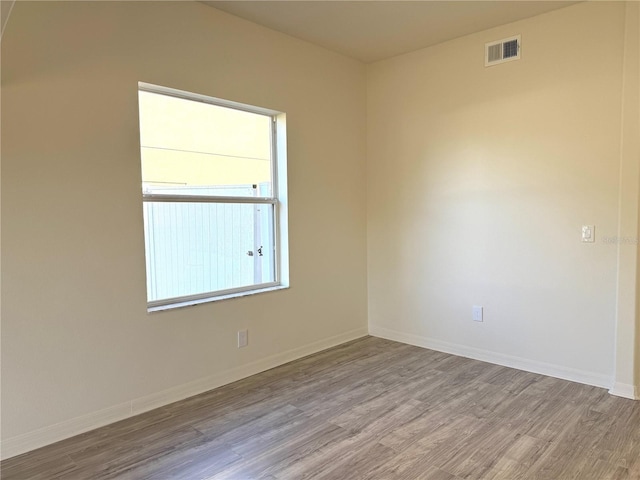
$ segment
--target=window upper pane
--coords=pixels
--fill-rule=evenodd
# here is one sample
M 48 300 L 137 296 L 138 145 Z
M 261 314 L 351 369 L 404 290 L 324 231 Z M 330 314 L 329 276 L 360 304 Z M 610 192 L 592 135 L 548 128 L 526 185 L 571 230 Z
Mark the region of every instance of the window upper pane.
M 272 166 L 271 162 L 272 120 L 270 116 L 144 91 L 139 91 L 143 193 L 185 195 L 267 197 L 272 196 Z

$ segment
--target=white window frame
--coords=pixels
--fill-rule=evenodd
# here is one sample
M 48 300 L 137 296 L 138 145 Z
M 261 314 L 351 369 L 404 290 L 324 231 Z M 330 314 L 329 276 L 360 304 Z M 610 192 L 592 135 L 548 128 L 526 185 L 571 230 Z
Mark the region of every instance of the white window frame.
M 269 116 L 271 121 L 271 197 L 247 197 L 190 195 L 154 194 L 142 193 L 142 202 L 165 202 L 267 204 L 273 206 L 274 281 L 240 287 L 152 301 L 147 301 L 147 312 L 158 311 L 277 290 L 289 287 L 288 236 L 288 213 L 286 135 L 286 117 L 285 113 L 269 109 L 142 82 L 138 82 L 138 90 L 193 101 Z

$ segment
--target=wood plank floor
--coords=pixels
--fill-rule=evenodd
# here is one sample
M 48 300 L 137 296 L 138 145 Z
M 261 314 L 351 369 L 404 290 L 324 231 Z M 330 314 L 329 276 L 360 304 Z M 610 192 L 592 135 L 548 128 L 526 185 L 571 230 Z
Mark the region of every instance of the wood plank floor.
M 451 480 L 459 479 L 640 480 L 640 403 L 611 396 L 605 390 L 370 337 L 363 338 L 206 393 L 2 462 L 1 480 L 90 479 L 228 480 L 287 479 L 374 479 Z

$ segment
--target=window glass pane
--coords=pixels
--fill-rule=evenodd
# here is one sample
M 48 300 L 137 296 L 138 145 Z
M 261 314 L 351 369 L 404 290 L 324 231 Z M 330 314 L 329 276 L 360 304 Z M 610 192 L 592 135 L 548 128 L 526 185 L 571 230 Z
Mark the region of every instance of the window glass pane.
M 166 193 L 176 195 L 236 196 L 272 196 L 271 141 L 272 120 L 269 116 L 144 91 L 139 91 L 143 193 Z
M 275 278 L 275 271 L 273 219 L 273 204 L 158 202 L 144 202 L 144 220 L 146 251 L 148 301 L 153 301 L 273 282 Z

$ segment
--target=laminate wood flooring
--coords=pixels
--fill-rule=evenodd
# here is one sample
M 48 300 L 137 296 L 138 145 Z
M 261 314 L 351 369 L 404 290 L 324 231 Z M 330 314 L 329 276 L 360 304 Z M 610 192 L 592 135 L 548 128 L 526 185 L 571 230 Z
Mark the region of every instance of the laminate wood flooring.
M 0 465 L 1 480 L 89 479 L 228 480 L 380 479 L 439 480 L 475 479 L 498 480 L 640 480 L 640 403 L 612 396 L 605 390 L 380 339 L 365 337 L 179 402 L 7 460 Z

